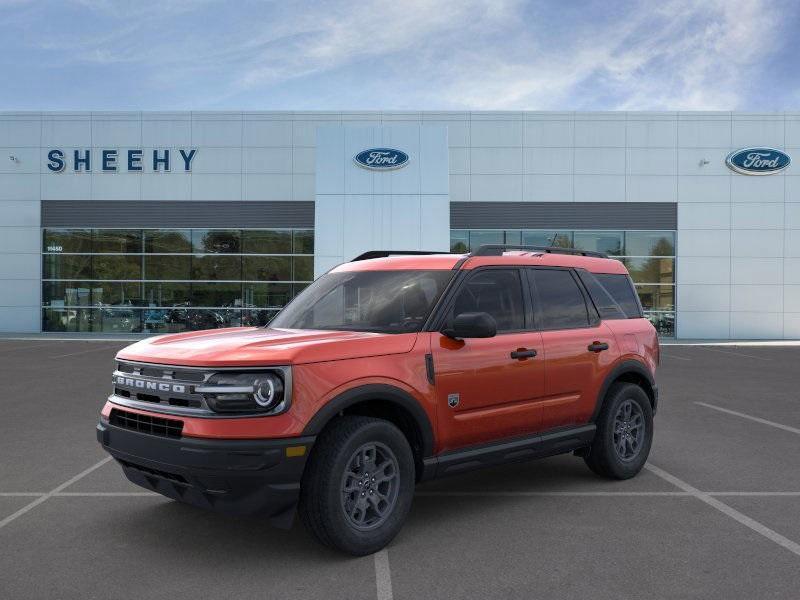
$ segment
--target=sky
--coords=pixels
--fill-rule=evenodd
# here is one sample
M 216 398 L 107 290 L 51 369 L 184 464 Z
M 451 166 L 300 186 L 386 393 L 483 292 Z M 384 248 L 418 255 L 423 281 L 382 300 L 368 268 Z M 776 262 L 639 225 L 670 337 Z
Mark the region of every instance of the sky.
M 795 0 L 664 0 L 654 1 L 381 0 L 337 1 L 85 0 L 0 0 L 0 110 L 697 110 L 800 111 L 800 3 Z

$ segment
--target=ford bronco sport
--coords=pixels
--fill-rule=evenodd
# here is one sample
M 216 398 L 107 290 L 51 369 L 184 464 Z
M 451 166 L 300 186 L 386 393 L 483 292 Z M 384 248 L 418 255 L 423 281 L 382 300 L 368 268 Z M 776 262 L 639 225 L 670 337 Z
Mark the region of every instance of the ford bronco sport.
M 499 463 L 573 452 L 597 474 L 616 479 L 632 478 L 643 467 L 651 446 L 658 395 L 654 377 L 660 354 L 656 332 L 644 315 L 624 264 L 595 253 L 555 248 L 484 246 L 468 255 L 409 252 L 369 252 L 324 274 L 286 306 L 266 328 L 248 327 L 172 334 L 139 341 L 117 353 L 112 393 L 102 410 L 96 436 L 132 482 L 180 501 L 229 513 L 261 515 L 287 528 L 298 510 L 305 525 L 321 542 L 356 556 L 381 550 L 397 534 L 409 512 L 416 482 Z

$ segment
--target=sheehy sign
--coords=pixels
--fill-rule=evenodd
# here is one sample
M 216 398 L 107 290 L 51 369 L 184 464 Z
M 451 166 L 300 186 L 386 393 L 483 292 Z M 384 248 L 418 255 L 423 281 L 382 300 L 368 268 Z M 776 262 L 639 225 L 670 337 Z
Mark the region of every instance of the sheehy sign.
M 50 172 L 59 173 L 68 170 L 74 172 L 90 172 L 94 171 L 110 173 L 122 171 L 127 172 L 189 172 L 197 152 L 196 148 L 153 149 L 146 152 L 141 149 L 129 149 L 125 150 L 111 149 L 78 149 L 67 151 L 57 148 L 48 150 L 47 157 L 47 167 Z

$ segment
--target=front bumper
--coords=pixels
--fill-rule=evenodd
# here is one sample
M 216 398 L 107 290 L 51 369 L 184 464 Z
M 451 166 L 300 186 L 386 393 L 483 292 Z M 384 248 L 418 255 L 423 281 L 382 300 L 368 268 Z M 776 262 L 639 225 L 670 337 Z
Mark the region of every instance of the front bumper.
M 120 464 L 126 477 L 135 484 L 168 497 L 200 507 L 237 515 L 259 515 L 269 518 L 275 526 L 291 527 L 300 489 L 300 482 L 307 458 L 315 440 L 313 436 L 280 439 L 230 440 L 205 439 L 188 437 L 168 438 L 133 431 L 112 425 L 102 417 L 97 426 L 97 440 Z M 300 457 L 298 448 L 302 446 L 304 450 Z

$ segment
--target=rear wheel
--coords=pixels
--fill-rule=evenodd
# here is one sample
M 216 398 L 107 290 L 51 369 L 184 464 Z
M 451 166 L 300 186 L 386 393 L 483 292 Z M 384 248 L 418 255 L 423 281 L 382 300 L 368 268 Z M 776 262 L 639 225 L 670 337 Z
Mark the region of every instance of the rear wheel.
M 600 475 L 616 479 L 627 479 L 636 475 L 643 467 L 649 454 L 653 435 L 653 424 L 652 409 L 648 395 L 637 385 L 629 383 L 617 383 L 612 386 L 601 409 L 597 422 L 597 432 L 587 455 L 583 458 L 591 470 Z
M 299 510 L 301 518 L 308 529 L 322 543 L 353 555 L 364 555 L 374 553 L 388 544 L 402 527 L 411 505 L 415 479 L 413 454 L 405 437 L 397 427 L 385 420 L 361 416 L 344 416 L 333 423 L 319 436 L 302 480 Z

